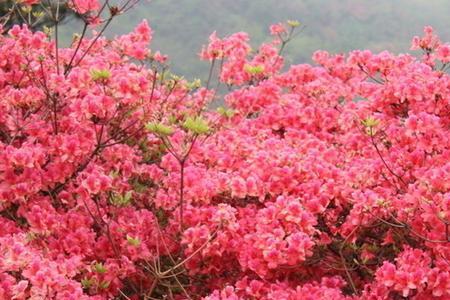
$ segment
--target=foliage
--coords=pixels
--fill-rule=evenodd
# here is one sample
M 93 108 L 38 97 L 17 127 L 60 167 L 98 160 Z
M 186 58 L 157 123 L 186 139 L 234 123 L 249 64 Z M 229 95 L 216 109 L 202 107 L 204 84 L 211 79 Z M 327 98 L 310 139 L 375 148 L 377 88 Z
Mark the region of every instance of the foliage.
M 364 299 L 449 299 L 450 295 L 450 159 L 450 76 L 445 72 L 450 64 L 450 45 L 441 42 L 429 26 L 422 37 L 413 38 L 412 49 L 423 51 L 423 57 L 354 51 L 345 56 L 319 51 L 313 57 L 317 65 L 293 65 L 284 73 L 282 51 L 300 25 L 292 21 L 271 26 L 272 40 L 253 50 L 246 33 L 240 32 L 221 39 L 214 33 L 201 51 L 201 59 L 210 62 L 211 70 L 205 86 L 168 73 L 165 55 L 148 49 L 153 33 L 145 20 L 133 32 L 109 40 L 101 35 L 112 19 L 129 8 L 130 1 L 114 6 L 103 5 L 95 0 L 77 0 L 73 9 L 84 15 L 85 29 L 68 48 L 58 48 L 56 41 L 43 33 L 16 26 L 0 38 L 0 254 L 0 299 Z M 214 90 L 225 84 L 231 89 L 224 97 L 227 106 L 211 112 L 206 106 L 218 96 Z M 97 28 L 91 37 L 85 37 L 86 28 Z
M 75 16 L 79 13 L 69 9 L 67 0 L 49 0 L 40 2 L 33 0 L 4 0 L 0 2 L 0 23 L 6 31 L 16 24 L 27 24 L 32 30 L 41 30 L 55 25 L 55 23 L 61 23 L 66 20 L 67 17 Z

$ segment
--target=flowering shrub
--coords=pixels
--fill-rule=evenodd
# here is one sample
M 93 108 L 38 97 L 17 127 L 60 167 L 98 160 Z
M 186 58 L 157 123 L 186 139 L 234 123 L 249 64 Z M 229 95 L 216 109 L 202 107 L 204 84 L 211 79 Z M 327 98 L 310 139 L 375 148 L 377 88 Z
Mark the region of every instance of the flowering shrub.
M 313 57 L 317 65 L 294 65 L 283 71 L 282 51 L 299 25 L 296 21 L 271 26 L 272 41 L 253 51 L 246 33 L 238 33 L 222 39 L 213 34 L 199 56 L 211 63 L 211 74 L 204 86 L 198 81 L 190 82 L 167 71 L 165 56 L 148 48 L 153 33 L 145 20 L 130 34 L 110 39 L 102 37 L 103 28 L 87 38 L 85 31 L 92 26 L 107 26 L 113 17 L 129 9 L 130 0 L 121 6 L 104 5 L 94 0 L 65 2 L 81 16 L 87 25 L 69 48 L 59 48 L 56 40 L 41 32 L 31 32 L 26 25 L 14 27 L 0 39 L 0 299 L 381 299 L 450 299 L 450 76 L 446 73 L 450 60 L 450 48 L 427 27 L 423 37 L 414 37 L 412 48 L 423 51 L 421 59 L 408 54 L 395 55 L 387 52 L 354 51 L 345 56 L 318 51 Z M 227 105 L 213 112 L 207 105 L 219 97 L 211 87 L 214 72 L 218 73 L 217 85 L 226 84 L 231 90 L 223 97 Z M 20 6 L 37 5 L 35 1 L 21 1 Z

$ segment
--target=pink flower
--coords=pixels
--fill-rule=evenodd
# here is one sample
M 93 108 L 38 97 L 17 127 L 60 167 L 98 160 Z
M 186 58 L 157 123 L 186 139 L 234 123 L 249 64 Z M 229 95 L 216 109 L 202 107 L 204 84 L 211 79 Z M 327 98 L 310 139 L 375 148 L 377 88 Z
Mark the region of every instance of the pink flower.
M 173 299 L 296 299 L 373 300 L 406 297 L 421 299 L 450 299 L 450 256 L 447 233 L 450 220 L 450 75 L 438 69 L 450 61 L 449 45 L 441 42 L 430 27 L 424 29 L 424 36 L 414 38 L 412 46 L 423 51 L 423 57 L 356 50 L 347 55 L 319 51 L 314 54 L 315 65 L 301 64 L 283 70 L 284 59 L 279 54 L 279 41 L 264 43 L 252 51 L 247 33 L 239 32 L 220 39 L 214 32 L 200 57 L 216 65 L 217 79 L 231 88 L 221 93 L 167 72 L 166 56 L 149 48 L 153 32 L 145 20 L 132 33 L 112 38 L 76 37 L 70 47 L 58 47 L 59 69 L 55 65 L 55 44 L 43 32 L 33 32 L 26 26 L 14 26 L 0 41 L 0 299 L 68 299 L 97 300 L 121 298 L 138 299 L 147 293 L 153 298 L 172 293 Z M 88 22 L 100 22 L 98 1 L 76 0 L 70 6 Z M 215 99 L 224 100 L 224 106 L 214 112 L 210 109 Z M 272 35 L 284 34 L 284 27 L 278 24 L 271 27 Z
M 72 0 L 71 3 L 72 7 L 73 5 L 74 10 L 81 14 L 84 14 L 88 12 L 95 11 L 99 9 L 100 9 L 100 5 L 98 1 L 99 0 Z
M 28 5 L 32 5 L 36 4 L 40 2 L 40 0 L 21 0 L 20 2 L 25 4 Z
M 450 45 L 448 44 L 442 44 L 444 45 L 440 45 L 437 50 L 437 59 L 443 62 L 443 63 L 447 63 L 450 62 Z
M 283 34 L 287 32 L 285 26 L 281 23 L 277 23 L 279 24 L 274 24 L 270 26 L 270 34 L 276 36 Z

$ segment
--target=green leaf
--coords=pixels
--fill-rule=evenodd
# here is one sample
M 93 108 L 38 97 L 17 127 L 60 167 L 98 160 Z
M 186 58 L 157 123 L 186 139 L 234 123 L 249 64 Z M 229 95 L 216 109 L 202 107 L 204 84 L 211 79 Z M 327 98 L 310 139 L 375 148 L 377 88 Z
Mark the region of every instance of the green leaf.
M 367 118 L 361 122 L 363 126 L 368 127 L 374 127 L 378 125 L 379 124 L 379 120 L 376 120 L 376 119 L 372 117 L 369 117 Z
M 45 33 L 48 37 L 52 36 L 54 31 L 53 28 L 49 27 L 48 27 L 44 25 L 43 28 L 44 35 Z
M 134 238 L 128 235 L 126 237 L 128 243 L 132 246 L 136 247 L 140 246 L 141 242 L 138 238 Z
M 145 125 L 147 130 L 155 134 L 163 136 L 168 136 L 173 134 L 174 132 L 173 128 L 172 128 L 161 123 L 151 122 Z
M 264 65 L 258 65 L 254 66 L 247 64 L 245 65 L 244 66 L 244 71 L 252 75 L 257 75 L 263 73 L 265 69 Z
M 177 117 L 174 115 L 172 115 L 168 117 L 169 124 L 175 124 L 177 121 Z
M 378 199 L 376 202 L 377 205 L 383 207 L 387 206 L 389 204 L 383 199 Z
M 26 237 L 26 241 L 29 242 L 33 241 L 33 240 L 37 239 L 38 235 L 36 233 L 29 231 L 31 232 L 27 232 Z
M 31 13 L 32 9 L 32 6 L 30 5 L 25 5 L 27 6 L 23 6 L 20 8 L 22 12 L 26 14 Z
M 99 288 L 102 289 L 106 289 L 110 286 L 110 282 L 108 281 L 102 281 L 101 283 L 100 281 Z
M 224 117 L 229 118 L 233 117 L 235 113 L 235 111 L 231 109 L 228 109 L 224 107 L 219 107 L 218 109 L 217 107 L 217 112 Z
M 185 79 L 184 78 L 183 76 L 179 76 L 175 74 L 170 73 L 170 75 L 169 73 L 170 79 L 171 79 L 178 82 Z
M 109 175 L 110 177 L 114 178 L 118 178 L 120 175 L 120 170 L 112 170 Z
M 201 87 L 201 81 L 200 79 L 196 79 L 191 82 L 186 83 L 186 88 L 190 89 L 188 90 L 193 90 L 197 89 Z
M 132 191 L 127 191 L 123 198 L 124 200 L 124 202 L 129 203 L 131 199 L 132 193 Z
M 103 274 L 107 272 L 107 270 L 102 263 L 96 263 L 94 266 L 94 270 L 98 273 Z
M 81 284 L 84 289 L 88 289 L 94 284 L 95 280 L 92 278 L 84 278 L 81 280 Z
M 108 80 L 111 76 L 111 74 L 109 70 L 104 69 L 102 70 L 92 69 L 90 72 L 92 80 L 97 81 L 103 81 Z
M 126 206 L 130 204 L 132 196 L 132 191 L 128 191 L 125 195 L 117 194 L 115 193 L 111 195 L 110 199 L 110 203 L 116 206 Z
M 210 129 L 206 120 L 205 120 L 201 117 L 196 117 L 194 118 L 188 117 L 183 124 L 184 128 L 198 135 L 204 134 L 208 132 Z
M 38 18 L 40 18 L 44 16 L 45 15 L 43 11 L 34 11 L 36 12 L 32 12 L 33 17 Z
M 302 24 L 298 21 L 296 20 L 288 20 L 287 23 L 289 26 L 294 27 L 298 27 Z

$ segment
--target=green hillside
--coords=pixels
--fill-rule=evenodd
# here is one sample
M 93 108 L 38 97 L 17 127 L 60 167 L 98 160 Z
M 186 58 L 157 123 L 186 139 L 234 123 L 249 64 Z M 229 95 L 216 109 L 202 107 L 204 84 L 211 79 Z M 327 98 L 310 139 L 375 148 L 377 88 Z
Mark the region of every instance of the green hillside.
M 142 0 L 138 6 L 127 14 L 116 19 L 111 26 L 109 35 L 128 32 L 143 18 L 147 18 L 155 31 L 152 49 L 159 49 L 170 55 L 175 71 L 190 76 L 202 76 L 208 68 L 205 63 L 198 60 L 196 55 L 212 31 L 216 30 L 221 35 L 228 34 L 237 31 L 248 31 L 256 44 L 268 39 L 268 26 L 273 23 L 293 19 L 301 21 L 306 27 L 300 36 L 289 45 L 287 51 L 289 63 L 298 63 L 308 61 L 315 50 L 323 49 L 335 52 L 344 52 L 354 49 L 368 48 L 377 51 L 384 49 L 396 52 L 408 51 L 412 35 L 420 34 L 424 25 L 432 25 L 445 40 L 450 38 L 450 29 L 448 18 L 450 11 L 448 0 L 381 0 L 377 1 L 361 0 L 190 0 Z

